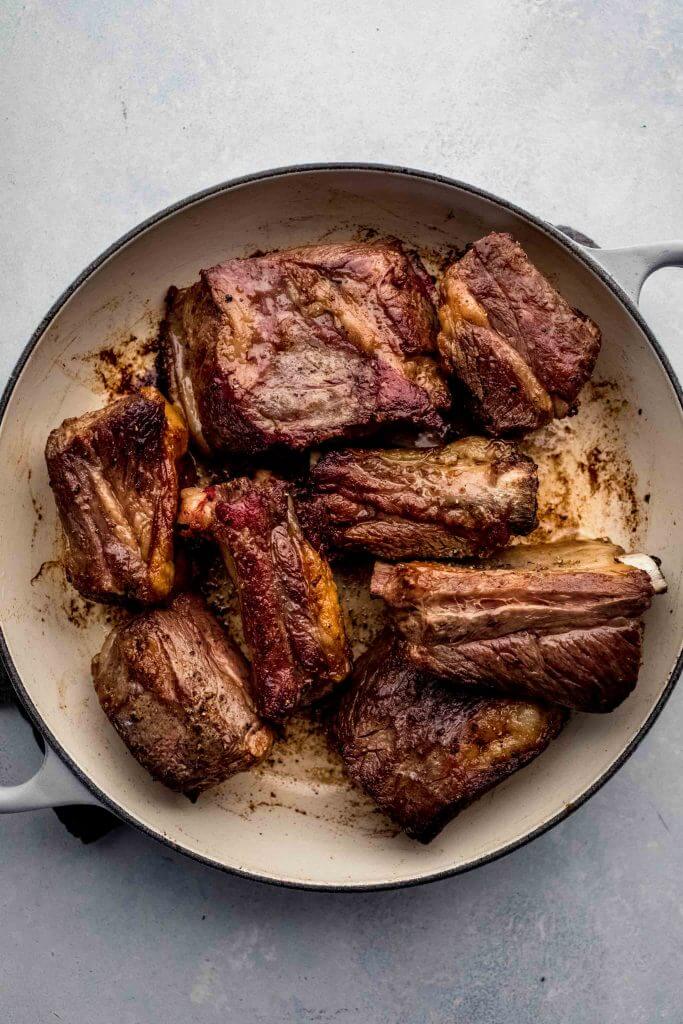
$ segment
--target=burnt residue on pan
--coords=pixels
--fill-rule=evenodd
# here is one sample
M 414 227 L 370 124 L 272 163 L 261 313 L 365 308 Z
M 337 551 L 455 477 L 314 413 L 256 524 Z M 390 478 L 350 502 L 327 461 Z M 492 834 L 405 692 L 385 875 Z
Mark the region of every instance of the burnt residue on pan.
M 114 342 L 82 358 L 90 365 L 99 384 L 101 390 L 112 396 L 120 396 L 145 386 L 156 386 L 158 381 L 157 364 L 157 346 L 156 337 L 141 337 L 131 332 L 123 341 Z
M 325 822 L 327 827 L 339 832 L 349 829 L 370 836 L 393 837 L 400 832 L 365 794 L 353 787 L 344 773 L 341 758 L 329 748 L 316 712 L 299 713 L 287 721 L 283 740 L 276 743 L 268 759 L 254 768 L 250 774 L 258 781 L 252 788 L 229 782 L 209 796 L 214 803 L 233 814 L 246 819 L 258 809 L 274 811 L 281 809 Z
M 35 585 L 42 579 L 44 574 L 50 571 L 56 571 L 61 575 L 63 575 L 63 569 L 61 561 L 57 559 L 50 559 L 42 562 L 39 568 L 30 580 L 31 586 Z
M 69 587 L 63 602 L 63 610 L 69 622 L 76 628 L 88 628 L 94 621 L 109 629 L 130 618 L 131 613 L 121 606 L 113 605 L 102 605 L 83 598 Z
M 30 497 L 34 515 L 34 522 L 32 536 L 32 546 L 35 542 L 38 530 L 39 525 L 44 519 L 43 508 L 36 496 L 32 483 L 32 471 L 29 467 L 27 477 Z
M 624 441 L 628 419 L 639 414 L 621 394 L 616 383 L 604 380 L 589 382 L 581 392 L 578 412 L 574 417 L 555 421 L 525 440 L 523 448 L 539 465 L 539 526 L 528 540 L 551 540 L 580 535 L 608 536 L 628 547 L 636 548 L 647 522 L 647 503 L 640 496 L 640 488 Z
M 597 379 L 584 387 L 576 416 L 554 422 L 525 441 L 522 448 L 539 464 L 539 526 L 524 542 L 588 534 L 610 536 L 626 546 L 636 547 L 646 523 L 649 495 L 642 494 L 625 445 L 630 418 L 643 414 L 628 403 L 615 382 Z M 233 780 L 205 795 L 200 803 L 209 800 L 229 814 L 247 818 L 257 811 L 284 809 L 324 820 L 329 826 L 375 836 L 395 836 L 399 831 L 344 776 L 340 759 L 328 746 L 318 710 L 300 713 L 285 724 L 283 739 L 275 744 L 271 757 L 250 773 L 251 784 Z M 158 316 L 150 314 L 128 331 L 107 340 L 104 346 L 84 358 L 91 373 L 89 386 L 111 399 L 156 381 Z M 384 603 L 369 596 L 370 563 L 351 559 L 335 563 L 334 570 L 356 657 L 385 625 Z M 189 549 L 205 599 L 246 654 L 236 593 L 218 554 L 208 546 Z M 35 586 L 44 585 L 53 599 L 57 574 L 64 594 L 62 613 L 76 629 L 113 624 L 129 614 L 125 609 L 95 605 L 80 598 L 66 583 L 62 573 L 53 572 L 58 562 L 44 562 L 34 577 Z M 408 251 L 418 251 L 433 279 L 463 250 L 452 245 L 416 249 L 409 239 L 404 242 Z M 343 225 L 326 235 L 368 241 L 387 234 L 375 225 Z M 205 484 L 241 471 L 236 465 L 223 470 L 195 458 L 196 479 Z M 37 523 L 43 510 L 34 502 Z M 82 379 L 83 356 L 78 376 Z

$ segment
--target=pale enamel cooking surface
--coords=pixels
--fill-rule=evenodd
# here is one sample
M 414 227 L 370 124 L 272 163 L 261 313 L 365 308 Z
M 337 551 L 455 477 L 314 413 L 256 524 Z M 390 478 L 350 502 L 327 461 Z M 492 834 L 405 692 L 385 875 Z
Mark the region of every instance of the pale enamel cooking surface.
M 316 886 L 366 886 L 402 883 L 458 869 L 498 852 L 534 832 L 582 797 L 609 769 L 637 735 L 664 690 L 679 653 L 681 628 L 680 590 L 683 561 L 683 420 L 673 387 L 644 333 L 611 291 L 579 259 L 518 214 L 483 197 L 444 183 L 379 170 L 311 170 L 248 182 L 213 195 L 167 216 L 125 245 L 87 279 L 56 316 L 30 355 L 10 400 L 0 431 L 0 465 L 7 485 L 0 492 L 0 619 L 14 664 L 39 718 L 80 771 L 126 815 L 184 850 L 218 864 L 267 879 Z M 326 767 L 316 737 L 300 737 L 282 763 L 240 776 L 192 804 L 151 782 L 125 749 L 102 714 L 92 689 L 88 665 L 108 628 L 102 611 L 82 615 L 82 601 L 64 586 L 59 567 L 40 564 L 56 559 L 58 529 L 42 456 L 47 433 L 64 418 L 103 404 L 104 394 L 88 354 L 130 336 L 150 337 L 168 285 L 191 282 L 200 268 L 230 256 L 326 238 L 347 238 L 366 226 L 398 236 L 424 250 L 457 247 L 493 229 L 511 230 L 570 300 L 601 324 L 605 342 L 595 377 L 616 382 L 622 402 L 617 431 L 634 470 L 637 497 L 652 495 L 636 526 L 607 491 L 582 500 L 581 527 L 659 556 L 670 588 L 648 613 L 644 663 L 636 692 L 611 716 L 578 716 L 542 757 L 462 814 L 427 848 L 407 840 L 341 779 L 338 767 Z M 571 441 L 581 458 L 582 436 L 591 444 L 602 428 L 598 404 L 589 402 Z

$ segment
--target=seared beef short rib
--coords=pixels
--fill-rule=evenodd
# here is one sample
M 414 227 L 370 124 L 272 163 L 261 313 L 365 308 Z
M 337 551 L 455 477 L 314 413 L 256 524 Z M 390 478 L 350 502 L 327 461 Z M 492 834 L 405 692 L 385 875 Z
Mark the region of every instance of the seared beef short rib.
M 311 471 L 309 486 L 299 505 L 301 519 L 311 536 L 331 550 L 367 552 L 389 559 L 420 557 L 435 558 L 484 556 L 507 544 L 512 534 L 524 534 L 534 528 L 536 515 L 537 467 L 512 444 L 471 437 L 441 447 L 419 450 L 372 450 L 350 449 L 324 454 Z
M 600 349 L 601 335 L 598 326 L 577 310 L 573 310 L 528 258 L 521 246 L 506 233 L 493 233 L 474 243 L 464 256 L 447 269 L 441 281 L 439 314 L 441 323 L 438 345 L 443 365 L 461 383 L 478 423 L 492 436 L 528 433 L 556 417 L 565 416 L 575 408 L 579 391 L 591 375 Z
M 246 259 L 234 259 L 201 272 L 199 281 L 186 289 L 170 289 L 161 339 L 165 375 L 170 396 L 183 410 L 195 441 L 204 452 L 256 454 L 278 445 L 298 450 L 333 438 L 350 438 L 375 432 L 381 425 L 399 422 L 439 429 L 451 397 L 434 359 L 436 328 L 431 282 L 424 270 L 410 260 L 397 242 L 319 244 Z
M 385 634 L 357 663 L 349 689 L 344 693 L 332 725 L 332 739 L 341 753 L 346 772 L 408 835 L 425 843 L 433 839 L 449 821 L 481 795 L 535 758 L 560 731 L 566 712 L 525 701 L 476 695 L 450 687 L 407 662 L 397 641 Z
M 233 645 L 199 597 L 185 593 L 175 598 L 169 608 L 150 610 L 113 629 L 92 666 L 96 691 L 103 709 L 132 754 L 152 776 L 174 790 L 193 795 L 218 784 L 234 774 L 249 769 L 268 754 L 274 737 L 269 727 L 259 719 L 249 692 L 248 668 L 238 649 Z
M 397 629 L 406 642 L 406 655 L 412 664 L 463 687 L 544 700 L 581 711 L 602 712 L 612 710 L 633 690 L 638 678 L 643 630 L 640 618 L 663 581 L 653 561 L 637 555 L 650 572 L 623 561 L 624 550 L 606 541 L 574 541 L 511 547 L 484 569 L 420 562 L 391 565 L 377 562 L 371 584 L 372 593 L 388 602 Z
M 49 435 L 45 452 L 49 476 L 65 536 L 65 566 L 68 578 L 83 596 L 99 602 L 127 600 L 147 604 L 165 599 L 174 583 L 173 530 L 179 494 L 177 462 L 187 448 L 187 431 L 180 415 L 155 389 L 148 388 L 117 400 L 104 408 L 64 422 Z
M 286 484 L 270 476 L 256 481 L 243 478 L 203 489 L 189 488 L 182 491 L 179 524 L 185 531 L 211 537 L 217 542 L 238 591 L 244 632 L 252 663 L 254 697 L 263 716 L 278 719 L 323 696 L 347 676 L 349 669 L 348 647 L 337 591 L 329 565 L 303 537 Z

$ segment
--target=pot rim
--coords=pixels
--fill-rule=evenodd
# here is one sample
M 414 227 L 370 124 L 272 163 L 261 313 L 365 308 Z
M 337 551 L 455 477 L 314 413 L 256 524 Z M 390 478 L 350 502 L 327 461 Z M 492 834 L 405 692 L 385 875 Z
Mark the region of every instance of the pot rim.
M 8 404 L 28 359 L 47 329 L 65 304 L 94 272 L 129 242 L 170 216 L 208 198 L 238 187 L 280 177 L 316 172 L 337 171 L 367 171 L 420 179 L 456 188 L 489 201 L 510 211 L 544 233 L 583 263 L 616 297 L 643 332 L 658 358 L 671 383 L 680 408 L 683 414 L 683 388 L 665 353 L 630 296 L 584 248 L 555 227 L 513 203 L 485 190 L 448 176 L 398 165 L 362 162 L 316 162 L 283 166 L 233 178 L 194 193 L 152 214 L 116 240 L 87 266 L 53 303 L 34 331 L 11 372 L 0 399 L 0 429 L 3 425 Z M 683 669 L 683 645 L 663 691 L 638 732 L 621 753 L 593 784 L 575 800 L 535 829 L 495 851 L 453 868 L 405 879 L 368 883 L 330 884 L 281 878 L 226 865 L 204 854 L 190 850 L 137 819 L 91 781 L 54 736 L 37 710 L 13 662 L 0 624 L 0 660 L 31 721 L 84 786 L 112 813 L 159 842 L 186 856 L 222 871 L 273 885 L 297 889 L 338 892 L 387 890 L 420 885 L 467 872 L 499 859 L 531 842 L 557 825 L 590 799 L 625 763 L 650 730 L 666 704 Z

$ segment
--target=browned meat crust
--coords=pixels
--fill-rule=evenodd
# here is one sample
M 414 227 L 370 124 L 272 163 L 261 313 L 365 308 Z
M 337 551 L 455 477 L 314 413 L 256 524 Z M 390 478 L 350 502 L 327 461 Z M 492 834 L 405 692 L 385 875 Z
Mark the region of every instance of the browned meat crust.
M 414 665 L 445 679 L 451 679 L 462 687 L 470 687 L 480 692 L 502 693 L 544 701 L 588 712 L 608 712 L 622 702 L 635 686 L 640 664 L 643 627 L 639 621 L 628 620 L 621 624 L 566 631 L 560 634 L 540 635 L 529 630 L 484 641 L 422 645 L 417 643 L 407 645 L 407 656 Z
M 497 436 L 511 433 L 522 434 L 539 427 L 554 417 L 563 417 L 575 408 L 578 393 L 593 371 L 601 343 L 600 329 L 587 317 L 571 307 L 529 260 L 521 246 L 506 233 L 493 233 L 474 243 L 462 259 L 449 266 L 441 281 L 439 314 L 442 327 L 437 342 L 444 367 L 458 378 L 469 397 L 474 414 L 489 435 Z
M 615 560 L 624 551 L 606 542 L 590 541 L 514 547 L 500 557 L 507 567 L 467 568 L 430 563 L 376 564 L 370 590 L 389 604 L 397 629 L 407 641 L 406 654 L 412 662 L 458 684 L 513 695 L 536 697 L 583 711 L 609 711 L 619 704 L 635 686 L 640 665 L 642 628 L 637 619 L 650 605 L 654 590 L 647 572 Z
M 105 602 L 126 599 L 149 604 L 167 597 L 174 582 L 173 527 L 178 505 L 178 461 L 187 448 L 187 431 L 183 420 L 156 389 L 147 388 L 122 398 L 101 409 L 66 421 L 49 435 L 45 452 L 49 476 L 65 536 L 65 567 L 70 582 L 87 598 Z
M 372 579 L 372 593 L 386 600 L 396 612 L 396 620 L 406 638 L 412 640 L 459 642 L 503 636 L 530 628 L 539 633 L 555 633 L 604 624 L 610 620 L 637 617 L 650 606 L 653 588 L 647 573 L 626 565 L 619 571 L 568 572 L 530 569 L 522 571 L 413 562 L 396 565 L 377 563 Z
M 439 429 L 443 426 L 441 412 L 450 405 L 450 396 L 434 360 L 436 325 L 430 278 L 407 257 L 398 243 L 384 241 L 372 243 L 339 243 L 298 248 L 247 259 L 235 259 L 201 272 L 200 281 L 186 289 L 169 291 L 167 316 L 161 335 L 165 375 L 172 400 L 183 408 L 194 440 L 206 451 L 256 454 L 278 445 L 299 449 L 333 438 L 348 438 L 368 434 L 387 423 L 404 422 Z
M 149 611 L 112 630 L 92 665 L 96 691 L 103 709 L 134 757 L 157 779 L 173 790 L 193 795 L 220 783 L 233 774 L 249 769 L 267 755 L 273 742 L 273 733 L 258 717 L 248 690 L 248 668 L 242 656 L 198 597 L 187 593 L 177 597 L 168 608 Z
M 441 447 L 422 450 L 346 450 L 325 454 L 311 471 L 309 487 L 299 506 L 303 524 L 316 540 L 333 549 L 369 552 L 387 558 L 484 556 L 507 544 L 512 533 L 526 534 L 534 527 L 536 514 L 537 466 L 511 444 L 472 437 Z
M 453 689 L 410 665 L 404 658 L 399 645 L 386 635 L 357 663 L 349 690 L 344 694 L 332 726 L 333 739 L 340 751 L 349 777 L 372 797 L 382 809 L 412 837 L 426 843 L 433 839 L 452 818 L 484 793 L 535 758 L 558 733 L 565 719 L 564 711 L 529 702 L 472 695 Z
M 238 591 L 244 631 L 252 662 L 254 696 L 262 715 L 278 720 L 297 708 L 321 698 L 346 677 L 350 667 L 347 641 L 337 591 L 329 565 L 303 537 L 286 484 L 271 477 L 256 481 L 241 479 L 203 489 L 192 488 L 182 491 L 179 525 L 187 531 L 208 535 L 218 543 Z

